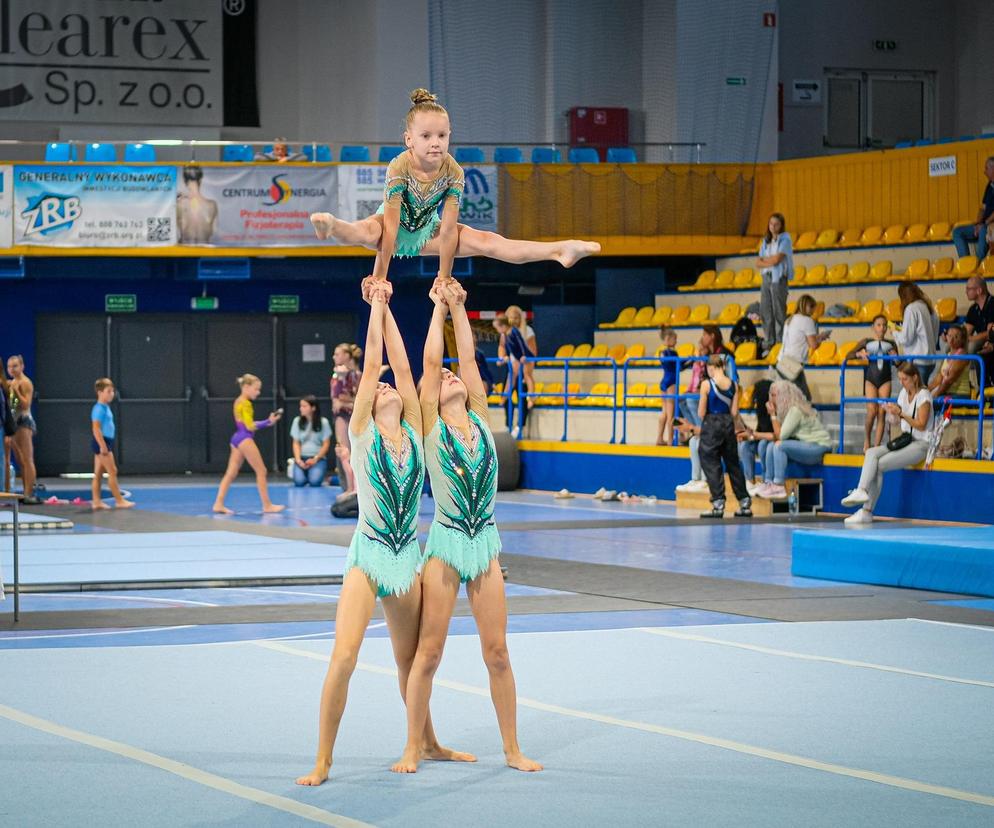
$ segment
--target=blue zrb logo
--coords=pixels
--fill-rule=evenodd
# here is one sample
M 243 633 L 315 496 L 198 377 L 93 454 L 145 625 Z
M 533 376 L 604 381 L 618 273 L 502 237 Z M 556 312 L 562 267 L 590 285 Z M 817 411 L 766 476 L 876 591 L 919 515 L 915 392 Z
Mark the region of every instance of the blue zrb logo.
M 51 194 L 45 194 L 29 199 L 28 208 L 20 214 L 26 219 L 24 236 L 28 236 L 38 233 L 45 235 L 64 229 L 68 229 L 82 214 L 81 199 L 77 196 L 63 196 Z
M 495 221 L 494 210 L 494 203 L 489 196 L 490 189 L 486 177 L 478 169 L 467 169 L 465 173 L 464 197 L 461 205 L 460 220 L 474 222 L 478 224 L 488 224 Z

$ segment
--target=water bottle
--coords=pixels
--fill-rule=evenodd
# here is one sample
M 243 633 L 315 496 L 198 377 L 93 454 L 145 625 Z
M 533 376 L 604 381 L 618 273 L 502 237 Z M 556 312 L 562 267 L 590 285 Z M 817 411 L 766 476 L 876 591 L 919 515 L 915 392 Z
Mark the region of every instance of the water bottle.
M 793 516 L 797 515 L 799 511 L 799 507 L 796 486 L 789 491 L 787 502 L 789 514 Z

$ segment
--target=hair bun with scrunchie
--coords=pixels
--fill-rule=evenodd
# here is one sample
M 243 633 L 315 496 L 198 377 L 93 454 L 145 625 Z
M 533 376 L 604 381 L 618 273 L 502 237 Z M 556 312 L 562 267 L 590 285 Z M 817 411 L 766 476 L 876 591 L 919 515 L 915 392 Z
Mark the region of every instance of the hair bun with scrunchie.
M 424 88 L 417 88 L 411 92 L 410 97 L 413 105 L 436 103 L 438 98 L 428 90 Z

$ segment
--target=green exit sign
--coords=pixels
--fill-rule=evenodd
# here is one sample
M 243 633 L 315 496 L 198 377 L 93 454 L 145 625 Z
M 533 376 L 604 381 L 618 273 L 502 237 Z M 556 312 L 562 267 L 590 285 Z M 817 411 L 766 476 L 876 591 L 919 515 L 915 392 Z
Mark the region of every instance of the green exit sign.
M 218 297 L 206 296 L 191 297 L 191 309 L 198 311 L 210 311 L 217 310 L 219 306 L 219 302 Z
M 733 86 L 746 86 L 746 77 L 726 77 L 726 85 Z
M 107 294 L 105 297 L 105 313 L 132 313 L 137 312 L 137 296 L 134 294 Z
M 274 314 L 281 313 L 298 313 L 300 310 L 300 302 L 299 295 L 270 295 L 268 308 L 269 312 Z

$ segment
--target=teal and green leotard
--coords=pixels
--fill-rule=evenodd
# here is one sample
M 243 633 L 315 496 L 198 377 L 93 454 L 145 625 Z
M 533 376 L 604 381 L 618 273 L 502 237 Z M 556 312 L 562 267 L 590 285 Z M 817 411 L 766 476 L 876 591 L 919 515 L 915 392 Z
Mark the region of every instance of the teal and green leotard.
M 349 548 L 345 572 L 357 566 L 377 585 L 379 597 L 405 593 L 410 589 L 422 563 L 422 554 L 417 538 L 419 509 L 425 474 L 425 465 L 420 433 L 420 422 L 415 422 L 416 428 L 406 419 L 402 423 L 404 434 L 403 444 L 399 453 L 389 440 L 384 439 L 370 416 L 359 434 L 354 433 L 350 424 L 352 463 L 356 481 L 359 512 L 358 524 Z M 420 420 L 420 411 L 414 416 Z
M 423 412 L 427 432 L 425 436 L 425 458 L 435 504 L 435 512 L 425 551 L 425 558 L 436 557 L 454 568 L 464 583 L 472 580 L 486 572 L 491 562 L 500 552 L 501 542 L 494 518 L 498 464 L 492 433 L 487 423 L 487 404 L 485 396 L 471 395 L 469 416 L 471 433 L 469 439 L 458 429 L 449 427 L 438 414 L 437 405 L 425 406 Z
M 411 167 L 411 153 L 406 151 L 390 162 L 387 170 L 383 203 L 378 210 L 381 214 L 387 205 L 400 205 L 400 221 L 394 255 L 398 257 L 419 256 L 423 247 L 436 235 L 440 224 L 439 206 L 451 199 L 459 204 L 464 188 L 464 172 L 449 153 L 445 156 L 438 172 L 430 181 L 423 181 L 416 177 Z

